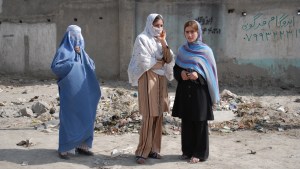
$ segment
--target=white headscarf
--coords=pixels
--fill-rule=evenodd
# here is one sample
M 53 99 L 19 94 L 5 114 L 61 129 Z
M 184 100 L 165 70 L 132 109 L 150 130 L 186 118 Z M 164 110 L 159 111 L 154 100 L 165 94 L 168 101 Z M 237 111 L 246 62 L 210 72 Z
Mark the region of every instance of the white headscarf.
M 134 46 L 131 60 L 129 64 L 128 71 L 129 82 L 133 86 L 137 86 L 138 84 L 138 80 L 142 75 L 145 72 L 151 69 L 157 62 L 157 60 L 161 60 L 163 56 L 162 51 L 162 47 L 161 43 L 158 42 L 155 37 L 157 33 L 156 32 L 154 26 L 153 28 L 153 23 L 154 19 L 160 14 L 150 14 L 147 18 L 147 20 L 145 28 L 143 32 L 137 36 Z M 171 81 L 173 78 L 173 67 L 175 63 L 174 60 L 173 53 L 171 50 L 172 57 L 173 57 L 172 61 L 168 64 L 165 64 L 163 68 L 159 69 L 153 70 L 152 71 L 159 75 L 166 76 L 167 79 Z

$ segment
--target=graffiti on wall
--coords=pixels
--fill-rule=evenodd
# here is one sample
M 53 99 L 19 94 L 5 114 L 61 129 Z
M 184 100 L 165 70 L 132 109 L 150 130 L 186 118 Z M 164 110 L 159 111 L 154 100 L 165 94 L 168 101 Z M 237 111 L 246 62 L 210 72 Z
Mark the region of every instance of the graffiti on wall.
M 219 34 L 221 33 L 221 29 L 217 27 L 215 27 L 211 24 L 213 24 L 213 19 L 214 21 L 213 17 L 204 16 L 200 16 L 194 19 L 199 22 L 201 24 L 202 28 L 203 35 L 204 34 Z
M 279 40 L 292 38 L 296 38 L 300 37 L 300 29 L 295 27 L 295 16 L 291 16 L 287 14 L 282 14 L 274 16 L 265 16 L 261 13 L 260 13 L 256 15 L 255 15 L 251 21 L 246 23 L 241 26 L 241 29 L 246 32 L 243 38 L 243 39 L 247 41 L 260 41 Z

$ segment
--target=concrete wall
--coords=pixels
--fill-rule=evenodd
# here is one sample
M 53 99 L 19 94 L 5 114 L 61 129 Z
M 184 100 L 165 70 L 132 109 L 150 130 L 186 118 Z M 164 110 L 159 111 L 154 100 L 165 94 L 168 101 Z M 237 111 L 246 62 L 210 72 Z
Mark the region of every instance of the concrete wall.
M 167 32 L 167 38 L 169 45 L 175 53 L 178 47 L 185 42 L 183 34 L 183 24 L 188 20 L 195 19 L 201 22 L 204 34 L 202 39 L 213 49 L 217 62 L 220 83 L 236 85 L 254 85 L 263 86 L 288 84 L 300 87 L 300 81 L 298 77 L 300 66 L 300 15 L 296 15 L 300 7 L 300 0 L 205 0 L 118 0 L 0 0 L 0 71 L 10 73 L 30 73 L 34 76 L 36 71 L 44 77 L 52 76 L 48 69 L 57 47 L 61 40 L 67 26 L 74 23 L 81 27 L 86 43 L 86 51 L 95 60 L 98 77 L 106 79 L 127 79 L 127 67 L 131 57 L 131 53 L 135 37 L 144 29 L 146 18 L 149 13 L 159 13 L 163 15 Z M 242 12 L 246 12 L 246 16 L 242 16 Z
M 56 12 L 55 9 L 59 1 L 47 1 L 47 2 L 36 0 L 23 1 L 15 0 L 1 0 L 0 3 L 0 65 L 0 71 L 6 73 L 14 73 L 19 74 L 23 73 L 42 78 L 51 76 L 52 74 L 49 68 L 53 58 L 54 53 L 56 52 L 57 40 L 57 29 L 56 24 L 51 21 L 54 17 Z
M 55 53 L 56 47 L 56 29 L 55 24 L 47 23 L 28 24 L 6 23 L 2 23 L 0 27 L 0 35 L 1 39 L 0 44 L 0 58 L 1 62 L 0 66 L 2 71 L 6 73 L 29 73 L 34 76 L 38 76 L 52 73 L 49 70 L 51 62 L 53 58 L 51 54 Z
M 219 53 L 220 76 L 223 81 L 239 84 L 244 84 L 248 85 L 257 84 L 264 86 L 272 83 L 272 85 L 291 84 L 296 86 L 300 85 L 299 71 L 300 65 L 300 51 L 299 47 L 300 41 L 300 15 L 297 15 L 297 12 L 300 8 L 300 2 L 291 0 L 287 1 L 260 1 L 245 1 L 241 2 L 233 1 L 225 5 L 225 9 L 235 9 L 235 13 L 226 14 L 224 18 L 225 22 L 223 26 L 228 28 L 224 33 L 220 42 L 227 45 L 221 45 L 223 52 Z M 247 15 L 242 17 L 241 13 L 245 11 Z
M 115 0 L 101 0 L 85 1 L 75 1 L 67 3 L 61 5 L 59 10 L 59 14 L 56 21 L 58 30 L 57 42 L 59 43 L 68 25 L 72 24 L 76 24 L 82 28 L 82 33 L 85 40 L 86 51 L 95 62 L 97 75 L 103 78 L 119 78 L 120 65 L 119 48 L 120 45 L 119 40 L 119 1 Z

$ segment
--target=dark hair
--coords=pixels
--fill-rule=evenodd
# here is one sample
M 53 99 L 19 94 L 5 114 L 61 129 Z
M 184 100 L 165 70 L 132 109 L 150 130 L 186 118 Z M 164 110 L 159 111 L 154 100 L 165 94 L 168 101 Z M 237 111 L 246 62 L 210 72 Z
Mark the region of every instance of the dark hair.
M 163 22 L 163 19 L 161 15 L 157 15 L 154 20 L 152 24 L 156 23 L 158 20 L 162 20 Z
M 187 21 L 184 25 L 184 32 L 187 26 L 188 28 L 190 26 L 191 27 L 198 32 L 198 28 L 199 30 L 198 25 L 195 21 Z

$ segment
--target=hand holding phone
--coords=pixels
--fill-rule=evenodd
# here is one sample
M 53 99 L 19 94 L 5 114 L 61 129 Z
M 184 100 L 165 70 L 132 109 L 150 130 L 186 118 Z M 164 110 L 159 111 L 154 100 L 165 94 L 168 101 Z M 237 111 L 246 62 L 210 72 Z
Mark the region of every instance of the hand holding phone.
M 163 30 L 160 35 L 160 36 L 157 37 L 158 41 L 159 40 L 163 47 L 164 47 L 168 46 L 166 44 L 166 32 L 167 31 Z
M 183 80 L 189 80 L 188 73 L 188 72 L 184 70 L 181 72 L 181 76 Z
M 166 32 L 167 31 L 163 30 L 160 35 L 161 38 L 165 40 L 166 38 Z

